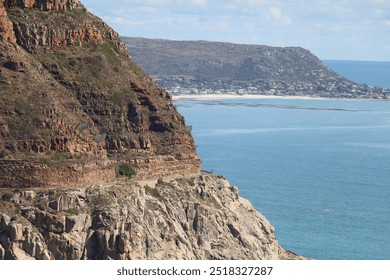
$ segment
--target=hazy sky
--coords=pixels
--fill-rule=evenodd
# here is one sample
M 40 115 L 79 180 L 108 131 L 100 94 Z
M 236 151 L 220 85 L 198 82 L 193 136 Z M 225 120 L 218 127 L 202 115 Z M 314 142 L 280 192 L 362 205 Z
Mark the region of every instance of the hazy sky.
M 318 56 L 323 59 L 368 60 L 390 61 L 390 0 L 234 0 L 118 0 L 114 1 L 100 0 L 80 0 L 88 9 L 103 19 L 123 36 L 137 36 L 151 38 L 159 38 L 181 40 L 207 40 L 254 44 L 262 44 L 274 46 L 300 46 L 308 49 Z

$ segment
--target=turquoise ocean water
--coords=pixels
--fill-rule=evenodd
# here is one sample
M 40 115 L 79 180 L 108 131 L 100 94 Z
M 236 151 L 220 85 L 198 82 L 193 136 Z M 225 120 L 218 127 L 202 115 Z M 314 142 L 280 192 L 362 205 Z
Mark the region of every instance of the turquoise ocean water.
M 263 99 L 236 99 L 223 100 L 180 100 L 175 102 L 179 110 L 185 117 L 188 124 L 193 126 L 193 132 L 204 169 L 222 174 L 239 187 L 241 195 L 251 201 L 253 205 L 269 219 L 276 229 L 276 235 L 281 245 L 288 249 L 308 257 L 319 259 L 390 259 L 390 101 L 307 100 Z

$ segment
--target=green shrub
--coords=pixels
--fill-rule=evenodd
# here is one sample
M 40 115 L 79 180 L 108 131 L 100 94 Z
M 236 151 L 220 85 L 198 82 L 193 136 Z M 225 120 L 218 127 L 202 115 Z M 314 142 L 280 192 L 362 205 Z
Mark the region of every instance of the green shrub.
M 131 178 L 135 176 L 136 174 L 136 167 L 134 165 L 128 164 L 120 164 L 117 169 L 117 175 L 120 176 L 125 176 L 129 178 Z
M 6 151 L 2 150 L 0 150 L 0 159 L 3 159 L 7 157 L 8 155 L 8 153 Z
M 148 186 L 145 186 L 145 193 L 154 197 L 160 200 L 162 199 L 162 197 L 158 190 L 156 188 L 152 188 Z
M 51 156 L 52 160 L 57 161 L 61 161 L 62 159 L 63 154 L 62 156 L 62 154 L 58 152 L 54 152 Z
M 102 52 L 107 59 L 107 60 L 111 65 L 119 67 L 121 65 L 121 61 L 118 57 L 117 52 L 118 51 L 116 47 L 112 44 L 111 43 L 107 43 L 100 46 L 102 51 Z
M 2 195 L 2 200 L 5 201 L 10 201 L 14 194 L 10 192 L 7 192 Z
M 79 209 L 75 208 L 70 208 L 72 209 L 68 209 L 66 212 L 72 215 L 79 215 Z
M 123 94 L 116 92 L 112 94 L 109 97 L 113 103 L 119 107 L 120 107 L 124 106 L 125 100 L 125 98 Z
M 196 185 L 195 182 L 195 178 L 191 178 L 187 180 L 187 181 L 189 185 L 194 187 Z

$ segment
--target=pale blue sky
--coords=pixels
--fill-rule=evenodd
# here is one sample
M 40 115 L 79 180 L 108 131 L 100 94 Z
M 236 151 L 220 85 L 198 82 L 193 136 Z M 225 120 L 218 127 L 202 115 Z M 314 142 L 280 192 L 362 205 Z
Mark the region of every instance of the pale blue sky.
M 205 40 L 277 46 L 300 46 L 308 49 L 316 55 L 323 59 L 360 60 L 367 60 L 390 61 L 390 0 L 258 0 L 118 0 L 114 1 L 100 0 L 80 0 L 88 9 L 103 19 L 123 36 L 134 36 L 181 40 Z

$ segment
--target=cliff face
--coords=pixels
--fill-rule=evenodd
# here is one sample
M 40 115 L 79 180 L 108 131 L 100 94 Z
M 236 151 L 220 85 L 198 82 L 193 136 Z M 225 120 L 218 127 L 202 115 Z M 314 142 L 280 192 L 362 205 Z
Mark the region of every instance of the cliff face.
M 168 181 L 160 181 L 154 188 L 128 183 L 118 183 L 114 185 L 97 186 L 69 191 L 54 190 L 22 191 L 2 194 L 7 201 L 0 202 L 0 206 L 4 213 L 0 215 L 0 259 L 224 259 L 296 259 L 300 257 L 281 248 L 274 237 L 274 229 L 266 219 L 252 207 L 248 201 L 239 197 L 237 188 L 232 186 L 224 179 L 215 175 L 208 175 Z M 14 215 L 20 207 L 20 214 Z
M 191 134 L 182 117 L 172 105 L 171 96 L 156 85 L 130 58 L 118 35 L 100 19 L 89 13 L 78 1 L 66 0 L 40 0 L 34 1 L 2 0 L 0 6 L 0 38 L 1 42 L 0 67 L 0 187 L 80 186 L 90 183 L 114 181 L 117 176 L 132 176 L 137 179 L 164 177 L 200 173 L 200 164 Z

